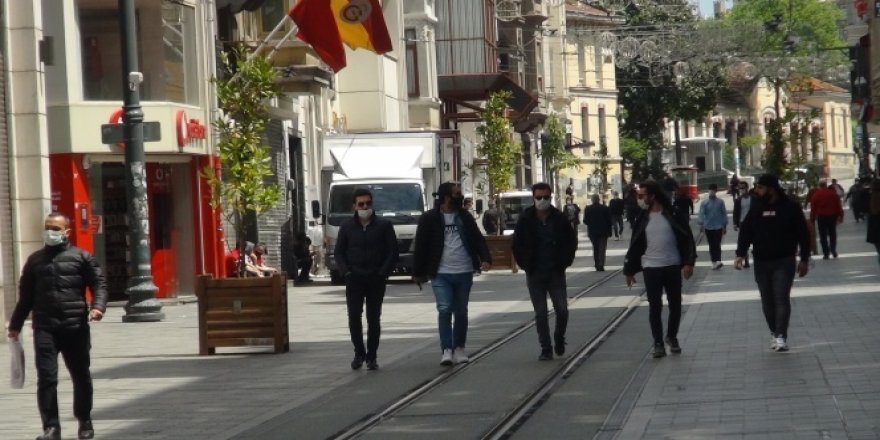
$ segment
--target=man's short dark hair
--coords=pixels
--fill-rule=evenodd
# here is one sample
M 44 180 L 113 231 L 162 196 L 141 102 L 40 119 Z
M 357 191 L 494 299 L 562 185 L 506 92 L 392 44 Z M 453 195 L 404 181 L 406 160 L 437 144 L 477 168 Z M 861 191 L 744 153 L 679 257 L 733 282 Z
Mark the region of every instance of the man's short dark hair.
M 713 183 L 708 186 L 708 187 L 709 190 L 713 190 L 717 191 L 718 187 L 718 185 L 714 183 Z
M 547 183 L 543 182 L 539 182 L 532 185 L 531 190 L 532 194 L 534 195 L 537 190 L 545 190 L 550 191 L 551 195 L 552 193 L 552 187 Z
M 455 187 L 459 186 L 459 183 L 450 181 L 448 181 L 440 184 L 436 193 L 437 198 L 440 203 L 444 202 L 446 196 L 453 197 L 453 192 Z
M 363 188 L 358 188 L 353 192 L 352 199 L 352 203 L 356 203 L 358 197 L 367 196 L 369 196 L 371 201 L 372 201 L 373 197 L 371 192 L 367 189 Z
M 69 229 L 70 225 L 70 220 L 68 216 L 62 213 L 57 211 L 53 211 L 46 216 L 47 220 L 49 218 L 59 218 L 64 220 L 65 224 Z

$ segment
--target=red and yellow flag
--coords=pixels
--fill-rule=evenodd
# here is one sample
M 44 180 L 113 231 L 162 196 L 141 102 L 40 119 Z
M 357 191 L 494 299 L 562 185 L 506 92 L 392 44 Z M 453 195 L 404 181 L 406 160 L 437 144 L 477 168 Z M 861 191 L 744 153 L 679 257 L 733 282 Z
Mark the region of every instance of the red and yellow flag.
M 288 15 L 300 27 L 296 37 L 312 46 L 321 59 L 337 72 L 346 66 L 345 52 L 342 43 L 344 43 L 353 49 L 362 48 L 381 54 L 392 50 L 392 45 L 378 0 L 300 0 L 290 11 Z

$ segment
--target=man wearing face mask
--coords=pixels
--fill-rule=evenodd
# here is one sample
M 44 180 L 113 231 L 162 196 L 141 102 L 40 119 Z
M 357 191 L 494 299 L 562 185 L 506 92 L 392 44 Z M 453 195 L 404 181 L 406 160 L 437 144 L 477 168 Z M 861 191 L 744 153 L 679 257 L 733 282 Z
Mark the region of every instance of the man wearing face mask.
M 355 354 L 351 364 L 353 370 L 359 370 L 366 360 L 368 370 L 378 370 L 377 355 L 381 330 L 380 322 L 381 310 L 386 288 L 386 280 L 393 270 L 398 258 L 397 238 L 392 225 L 389 221 L 376 216 L 373 209 L 373 200 L 371 191 L 360 188 L 354 191 L 352 198 L 354 215 L 340 224 L 335 249 L 335 260 L 340 273 L 344 275 L 346 286 L 346 298 L 349 328 Z M 365 302 L 368 328 L 367 346 L 364 347 L 362 321 Z
M 754 276 L 759 288 L 763 313 L 771 334 L 770 349 L 779 352 L 788 351 L 788 328 L 791 312 L 790 295 L 795 273 L 802 277 L 808 273 L 811 252 L 809 231 L 805 216 L 798 203 L 787 197 L 781 188 L 777 177 L 769 174 L 764 174 L 757 181 L 753 190 L 759 201 L 750 207 L 749 212 L 741 224 L 736 253 L 735 268 L 742 269 L 749 246 L 753 246 Z M 796 255 L 800 255 L 800 261 L 796 263 Z
M 718 270 L 724 265 L 721 261 L 721 242 L 727 230 L 727 213 L 725 203 L 717 197 L 717 185 L 712 183 L 709 187 L 709 197 L 701 203 L 699 211 L 699 223 L 701 228 L 701 232 L 704 232 L 708 242 L 713 269 Z
M 436 194 L 438 206 L 424 213 L 419 221 L 415 239 L 413 279 L 419 286 L 430 280 L 436 303 L 441 353 L 441 365 L 446 366 L 470 362 L 465 350 L 468 327 L 468 303 L 473 280 L 473 273 L 478 270 L 488 271 L 492 260 L 485 240 L 474 219 L 463 207 L 464 198 L 459 185 L 453 182 L 445 182 L 440 185 Z
M 564 214 L 551 205 L 552 190 L 549 184 L 537 183 L 531 187 L 535 205 L 525 209 L 517 223 L 513 238 L 513 252 L 517 263 L 526 273 L 529 293 L 535 313 L 536 327 L 541 348 L 539 359 L 543 361 L 552 360 L 554 347 L 557 357 L 565 354 L 565 336 L 568 318 L 567 293 L 565 271 L 573 262 L 577 245 L 576 231 L 572 228 Z M 550 339 L 547 300 L 548 295 L 553 305 L 556 316 L 556 325 L 552 344 Z M 610 235 L 610 215 L 606 215 L 607 227 Z
M 44 247 L 30 255 L 22 270 L 19 298 L 9 322 L 8 337 L 16 341 L 29 313 L 33 312 L 32 321 L 38 382 L 37 398 L 44 432 L 37 440 L 61 440 L 61 432 L 57 398 L 58 368 L 57 356 L 61 353 L 72 379 L 74 391 L 74 414 L 79 421 L 78 439 L 91 439 L 94 435 L 91 414 L 93 399 L 93 387 L 89 369 L 91 347 L 89 321 L 100 321 L 106 309 L 107 293 L 105 279 L 96 259 L 87 252 L 69 243 L 69 219 L 61 213 L 50 213 L 44 221 Z M 86 288 L 90 289 L 93 295 L 92 304 L 87 303 Z
M 657 182 L 647 182 L 638 189 L 638 202 L 642 211 L 634 226 L 631 243 L 625 257 L 623 271 L 628 286 L 632 286 L 636 281 L 635 276 L 639 271 L 644 271 L 644 281 L 649 303 L 649 320 L 654 341 L 653 358 L 666 357 L 664 342 L 669 345 L 672 353 L 681 353 L 681 348 L 677 339 L 681 316 L 682 286 L 682 278 L 689 279 L 692 275 L 696 257 L 696 247 L 690 227 L 675 216 L 666 194 Z M 662 296 L 665 291 L 669 307 L 669 314 L 667 332 L 664 340 L 662 316 Z

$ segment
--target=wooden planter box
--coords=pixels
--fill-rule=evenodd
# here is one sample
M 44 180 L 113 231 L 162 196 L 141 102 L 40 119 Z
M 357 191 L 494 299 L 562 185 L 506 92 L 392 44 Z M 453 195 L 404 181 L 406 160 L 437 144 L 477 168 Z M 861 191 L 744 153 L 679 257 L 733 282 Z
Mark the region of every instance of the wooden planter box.
M 513 255 L 512 246 L 513 235 L 490 235 L 485 237 L 486 242 L 492 259 L 491 269 L 509 269 L 514 273 L 519 272 Z
M 270 346 L 277 353 L 289 351 L 289 325 L 288 320 L 286 275 L 278 274 L 271 277 L 259 278 L 225 278 L 215 279 L 211 276 L 199 276 L 197 282 L 199 337 L 199 355 L 214 354 L 217 347 Z

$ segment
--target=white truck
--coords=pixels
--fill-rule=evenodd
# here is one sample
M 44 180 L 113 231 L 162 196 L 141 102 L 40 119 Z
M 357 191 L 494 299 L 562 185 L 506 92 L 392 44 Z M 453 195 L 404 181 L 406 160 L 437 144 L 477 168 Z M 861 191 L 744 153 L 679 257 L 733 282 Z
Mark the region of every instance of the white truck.
M 432 193 L 439 184 L 440 174 L 437 169 L 440 143 L 438 135 L 432 132 L 385 132 L 330 136 L 324 138 L 322 152 L 322 178 L 321 199 L 325 208 L 323 226 L 325 263 L 331 276 L 331 283 L 338 284 L 344 280 L 336 268 L 334 249 L 339 227 L 344 220 L 352 217 L 352 195 L 356 188 L 369 189 L 373 194 L 375 214 L 393 223 L 398 242 L 399 259 L 395 269 L 395 274 L 410 274 L 412 270 L 414 239 L 418 221 L 423 212 L 433 207 Z

